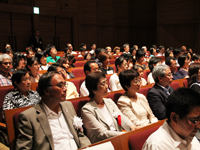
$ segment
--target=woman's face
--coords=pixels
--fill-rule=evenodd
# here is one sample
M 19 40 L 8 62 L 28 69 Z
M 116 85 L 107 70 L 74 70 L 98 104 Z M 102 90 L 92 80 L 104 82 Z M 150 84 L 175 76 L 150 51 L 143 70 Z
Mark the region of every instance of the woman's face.
M 39 65 L 38 61 L 35 60 L 33 64 L 30 66 L 29 65 L 29 69 L 30 69 L 32 74 L 35 73 L 37 73 L 39 70 Z
M 128 69 L 128 64 L 126 60 L 123 60 L 123 63 L 118 67 L 118 71 L 120 71 L 120 72 Z
M 93 91 L 95 95 L 106 96 L 107 95 L 108 87 L 108 83 L 106 78 L 102 77 L 102 79 L 101 77 L 97 85 L 97 90 Z
M 144 56 L 140 57 L 137 61 L 139 64 L 143 64 L 142 63 L 144 60 Z
M 31 87 L 31 85 L 29 73 L 26 73 L 24 77 L 23 75 L 21 79 L 21 82 L 18 84 L 15 83 L 17 87 L 17 89 L 23 93 L 24 93 L 30 89 Z
M 188 57 L 186 57 L 184 66 L 187 67 L 189 66 L 190 60 L 189 61 Z
M 103 61 L 103 65 L 106 66 L 109 64 L 109 58 L 107 58 L 107 59 Z
M 133 56 L 137 55 L 136 54 L 136 50 L 134 49 L 132 53 Z
M 67 79 L 67 74 L 65 70 L 61 67 L 58 67 L 56 71 L 60 73 L 65 80 Z
M 69 66 L 69 61 L 67 59 L 66 63 L 61 64 L 66 68 L 64 69 L 68 70 Z
M 120 52 L 120 50 L 118 48 L 116 51 L 117 56 Z
M 130 84 L 131 84 L 130 87 L 126 88 L 129 90 L 127 91 L 131 91 L 135 93 L 135 92 L 139 92 L 141 84 L 142 80 L 141 82 L 141 77 L 139 76 L 137 77 L 136 77 L 132 80 Z
M 24 58 L 23 58 L 19 60 L 19 64 L 17 68 L 18 69 L 23 69 L 25 66 L 25 62 Z
M 143 74 L 144 71 L 140 66 L 137 71 L 140 75 L 140 77 L 144 77 L 143 76 L 144 72 Z
M 174 57 L 174 55 L 172 51 L 169 55 L 170 57 Z
M 44 56 L 42 56 L 40 60 L 40 61 L 42 65 L 46 65 L 47 61 L 47 58 Z

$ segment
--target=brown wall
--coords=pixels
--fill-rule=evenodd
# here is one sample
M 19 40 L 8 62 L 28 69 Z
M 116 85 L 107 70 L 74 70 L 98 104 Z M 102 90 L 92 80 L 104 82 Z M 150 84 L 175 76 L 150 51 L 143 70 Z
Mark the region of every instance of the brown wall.
M 25 51 L 25 45 L 29 43 L 29 40 L 32 35 L 34 29 L 39 28 L 43 40 L 44 48 L 48 43 L 56 45 L 57 49 L 62 50 L 67 42 L 71 42 L 74 46 L 75 51 L 79 49 L 79 45 L 83 42 L 87 44 L 88 49 L 90 49 L 90 44 L 94 42 L 99 47 L 104 47 L 108 45 L 113 47 L 117 45 L 120 46 L 127 42 L 131 45 L 136 44 L 140 47 L 144 45 L 149 47 L 153 44 L 178 47 L 185 45 L 194 49 L 194 51 L 199 53 L 200 46 L 199 42 L 200 34 L 200 1 L 198 0 L 122 0 L 44 0 L 8 0 L 4 3 L 0 3 L 0 47 L 3 47 L 3 44 L 7 43 L 12 43 L 13 49 L 19 51 Z M 40 7 L 40 15 L 33 15 L 33 6 Z

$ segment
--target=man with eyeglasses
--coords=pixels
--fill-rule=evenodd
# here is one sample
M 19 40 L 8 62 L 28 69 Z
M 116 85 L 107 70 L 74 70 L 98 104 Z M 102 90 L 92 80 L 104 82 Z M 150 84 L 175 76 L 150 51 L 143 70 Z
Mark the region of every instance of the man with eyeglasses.
M 176 59 L 173 57 L 170 57 L 166 58 L 166 62 L 165 60 L 166 66 L 167 64 L 170 68 L 173 78 L 173 80 L 182 79 L 183 77 L 180 73 L 175 70 L 177 70 L 177 66 Z
M 200 144 L 195 135 L 200 128 L 200 102 L 199 97 L 200 97 L 199 93 L 188 88 L 181 88 L 177 90 L 174 93 L 169 96 L 168 101 L 166 105 L 166 116 L 168 120 L 164 122 L 164 123 L 159 129 L 149 136 L 149 137 L 146 141 L 143 147 L 143 150 L 199 150 L 200 148 Z
M 53 71 L 49 71 L 41 76 L 38 85 L 38 92 L 42 99 L 40 103 L 28 109 L 20 114 L 18 119 L 19 127 L 19 134 L 16 143 L 16 149 L 22 149 L 45 150 L 75 150 L 79 148 L 87 146 L 91 144 L 87 137 L 84 135 L 82 125 L 82 119 L 78 118 L 71 102 L 66 101 L 66 83 L 63 77 L 58 73 Z
M 12 66 L 12 58 L 7 54 L 1 54 L 0 57 L 0 86 L 7 86 L 12 85 L 11 79 L 11 75 L 10 73 Z
M 165 107 L 167 100 L 168 96 L 174 92 L 174 89 L 169 85 L 172 81 L 173 75 L 172 77 L 171 71 L 169 67 L 169 66 L 160 64 L 162 65 L 155 66 L 152 72 L 152 75 L 155 82 L 155 85 L 149 90 L 147 95 L 147 99 L 152 110 L 154 114 L 158 119 L 159 120 L 165 119 L 166 117 L 166 111 Z

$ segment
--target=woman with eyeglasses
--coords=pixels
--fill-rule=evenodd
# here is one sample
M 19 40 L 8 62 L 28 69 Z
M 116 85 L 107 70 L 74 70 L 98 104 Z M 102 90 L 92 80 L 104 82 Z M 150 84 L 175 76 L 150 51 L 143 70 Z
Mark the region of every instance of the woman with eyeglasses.
M 10 92 L 5 96 L 3 104 L 3 110 L 13 109 L 16 108 L 29 106 L 34 105 L 40 102 L 41 99 L 38 93 L 35 91 L 30 90 L 31 88 L 30 76 L 27 70 L 23 69 L 18 69 L 20 70 L 15 71 L 12 76 L 11 81 L 12 79 L 12 85 L 14 86 L 14 90 Z
M 86 86 L 89 92 L 90 101 L 83 106 L 82 109 L 81 113 L 83 120 L 84 126 L 86 130 L 87 136 L 90 139 L 91 143 L 99 142 L 99 141 L 123 134 L 123 132 L 121 132 L 122 128 L 126 130 L 127 131 L 133 130 L 135 129 L 135 125 L 124 115 L 121 112 L 116 105 L 112 99 L 104 98 L 107 94 L 108 86 L 107 80 L 105 75 L 103 72 L 97 71 L 98 72 L 94 72 L 87 75 L 85 80 L 86 82 Z
M 135 126 L 140 127 L 145 126 L 151 123 L 157 122 L 158 120 L 154 115 L 150 107 L 146 98 L 143 94 L 140 94 L 138 93 L 140 89 L 141 83 L 141 78 L 138 72 L 134 70 L 124 70 L 126 71 L 122 71 L 119 76 L 120 82 L 123 88 L 126 92 L 121 96 L 120 97 L 117 103 L 118 106 L 122 113 L 128 117 L 132 122 Z

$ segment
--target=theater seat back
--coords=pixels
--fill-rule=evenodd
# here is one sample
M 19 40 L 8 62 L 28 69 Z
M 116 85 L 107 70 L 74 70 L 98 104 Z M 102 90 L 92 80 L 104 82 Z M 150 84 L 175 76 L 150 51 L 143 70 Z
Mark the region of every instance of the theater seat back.
M 148 91 L 153 87 L 150 85 L 142 87 L 139 91 L 139 93 L 143 94 L 146 98 L 147 96 Z
M 187 79 L 183 81 L 183 83 L 184 87 L 188 87 L 188 80 Z

